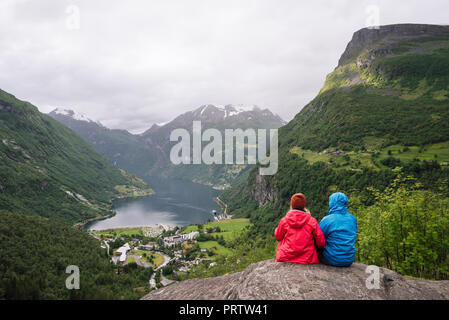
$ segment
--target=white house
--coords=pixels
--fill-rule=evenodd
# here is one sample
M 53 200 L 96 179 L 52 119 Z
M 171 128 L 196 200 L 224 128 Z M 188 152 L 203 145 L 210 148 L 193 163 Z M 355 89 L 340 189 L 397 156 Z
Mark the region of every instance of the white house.
M 121 254 L 119 260 L 122 263 L 126 261 L 127 252 L 130 250 L 130 247 L 128 243 L 127 243 L 121 247 L 115 251 L 117 252 L 115 253 L 119 253 Z
M 199 232 L 197 231 L 193 231 L 195 232 L 192 232 L 188 234 L 184 234 L 182 235 L 184 240 L 190 240 L 194 239 L 199 236 Z
M 168 237 L 164 238 L 164 245 L 169 247 L 185 241 L 194 239 L 199 236 L 199 232 L 197 231 L 192 232 L 187 234 L 176 235 L 171 237 Z

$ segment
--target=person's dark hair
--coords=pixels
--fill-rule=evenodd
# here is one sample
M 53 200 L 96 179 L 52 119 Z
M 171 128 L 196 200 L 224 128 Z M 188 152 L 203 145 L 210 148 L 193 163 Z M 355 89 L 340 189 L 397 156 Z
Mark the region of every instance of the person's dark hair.
M 304 210 L 304 209 L 306 205 L 306 197 L 301 193 L 297 193 L 293 195 L 291 199 L 291 208 L 294 209 L 300 210 Z

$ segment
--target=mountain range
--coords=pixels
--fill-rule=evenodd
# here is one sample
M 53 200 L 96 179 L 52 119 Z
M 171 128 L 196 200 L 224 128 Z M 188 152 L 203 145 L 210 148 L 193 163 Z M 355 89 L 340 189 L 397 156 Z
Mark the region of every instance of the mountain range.
M 160 125 L 156 124 L 142 134 L 134 135 L 125 130 L 108 129 L 101 124 L 71 110 L 57 108 L 48 114 L 74 131 L 94 147 L 98 151 L 110 159 L 112 164 L 142 177 L 154 176 L 154 175 L 166 178 L 181 178 L 213 186 L 217 188 L 225 188 L 245 178 L 250 166 L 246 165 L 173 165 L 170 160 L 170 149 L 176 143 L 170 142 L 170 133 L 175 129 L 185 129 L 192 135 L 192 121 L 201 121 L 202 129 L 214 128 L 224 133 L 224 129 L 276 129 L 287 123 L 268 109 L 263 109 L 255 105 L 216 105 L 208 104 L 180 115 L 171 121 Z

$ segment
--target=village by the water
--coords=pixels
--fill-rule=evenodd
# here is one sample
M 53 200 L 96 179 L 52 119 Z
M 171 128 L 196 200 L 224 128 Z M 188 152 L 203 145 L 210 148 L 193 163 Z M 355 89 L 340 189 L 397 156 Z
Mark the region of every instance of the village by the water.
M 119 228 L 99 230 L 91 230 L 90 234 L 101 242 L 101 247 L 106 250 L 112 262 L 119 267 L 122 266 L 148 268 L 153 268 L 149 280 L 150 288 L 159 288 L 170 284 L 180 279 L 180 274 L 187 274 L 194 268 L 200 264 L 204 264 L 209 268 L 216 266 L 215 258 L 219 256 L 225 256 L 230 253 L 231 249 L 227 248 L 227 242 L 232 240 L 242 230 L 250 224 L 248 219 L 232 219 L 232 215 L 224 213 L 218 214 L 213 210 L 213 218 L 206 223 L 187 226 L 183 227 L 164 225 Z

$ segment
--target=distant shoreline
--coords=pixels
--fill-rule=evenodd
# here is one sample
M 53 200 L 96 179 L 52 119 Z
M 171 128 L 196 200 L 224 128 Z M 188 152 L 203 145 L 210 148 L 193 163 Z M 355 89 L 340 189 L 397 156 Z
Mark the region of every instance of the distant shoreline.
M 97 221 L 104 220 L 114 217 L 116 215 L 116 211 L 111 209 L 111 214 L 108 215 L 91 218 L 77 223 L 73 225 L 74 228 L 79 229 L 83 229 L 84 226 L 89 223 Z M 144 195 L 131 196 L 131 195 L 125 195 L 118 196 L 112 199 L 111 203 L 116 200 L 130 199 L 134 199 L 151 196 L 155 194 L 154 190 L 151 189 L 152 192 L 150 192 Z M 112 203 L 111 206 L 112 208 Z
M 92 229 L 88 231 L 92 231 L 103 232 L 108 231 L 125 230 L 129 229 L 148 228 L 158 228 L 162 226 L 161 224 L 157 224 L 155 225 L 151 225 L 135 226 L 131 226 L 117 227 L 101 229 Z M 163 225 L 171 229 L 172 229 L 176 227 L 180 227 L 181 226 L 167 225 Z

